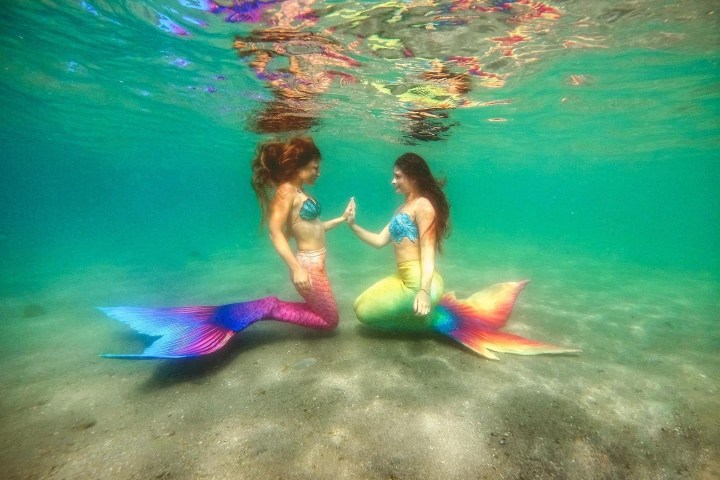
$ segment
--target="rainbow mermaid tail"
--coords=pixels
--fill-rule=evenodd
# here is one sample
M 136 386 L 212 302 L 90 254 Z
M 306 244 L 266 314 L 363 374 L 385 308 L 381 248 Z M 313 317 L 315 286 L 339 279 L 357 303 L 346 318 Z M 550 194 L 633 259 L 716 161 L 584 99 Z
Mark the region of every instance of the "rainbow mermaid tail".
M 217 306 L 195 306 L 167 308 L 111 307 L 98 308 L 109 317 L 125 323 L 138 332 L 147 335 L 159 337 L 142 354 L 102 354 L 107 358 L 144 359 L 177 358 L 195 357 L 212 353 L 224 347 L 236 333 L 261 320 L 276 320 L 316 329 L 330 330 L 336 328 L 338 321 L 338 311 L 325 269 L 325 251 L 297 252 L 298 261 L 307 269 L 312 281 L 312 288 L 300 292 L 306 302 L 289 302 L 280 300 L 275 297 L 267 297 L 251 301 Z
M 498 331 L 505 325 L 520 292 L 528 282 L 527 281 L 499 283 L 477 293 L 467 299 L 459 300 L 451 293 L 444 295 L 436 308 L 436 314 L 431 323 L 433 329 L 454 339 L 479 354 L 490 359 L 498 359 L 491 351 L 524 355 L 567 353 L 579 352 L 579 349 L 567 348 L 530 340 L 516 335 Z
M 376 328 L 412 331 L 435 331 L 450 337 L 486 358 L 498 359 L 491 351 L 526 355 L 579 352 L 579 350 L 542 343 L 511 334 L 499 331 L 506 323 L 517 297 L 528 281 L 500 283 L 483 290 L 464 300 L 459 300 L 451 293 L 443 295 L 444 286 L 442 278 L 435 271 L 429 293 L 434 309 L 425 317 L 419 317 L 413 313 L 413 301 L 420 287 L 421 267 L 418 261 L 400 263 L 396 273 L 375 283 L 357 298 L 354 306 L 357 317 L 363 323 Z

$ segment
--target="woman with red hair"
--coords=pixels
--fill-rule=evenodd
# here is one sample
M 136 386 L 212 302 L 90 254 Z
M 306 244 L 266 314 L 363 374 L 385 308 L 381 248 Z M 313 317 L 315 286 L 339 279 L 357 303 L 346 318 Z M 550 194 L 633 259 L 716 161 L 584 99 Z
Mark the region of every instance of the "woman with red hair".
M 338 310 L 325 269 L 325 232 L 346 221 L 350 213 L 352 202 L 341 216 L 327 221 L 320 220 L 321 208 L 319 202 L 305 192 L 304 187 L 315 183 L 320 175 L 320 151 L 310 137 L 298 137 L 285 142 L 272 141 L 261 144 L 252 163 L 252 186 L 260 203 L 262 223 L 267 222 L 271 240 L 276 251 L 288 266 L 294 286 L 303 298 L 305 302 L 287 302 L 272 296 L 250 301 L 217 306 L 197 306 L 162 308 L 109 307 L 100 309 L 107 315 L 125 323 L 141 333 L 159 337 L 142 354 L 106 354 L 105 357 L 141 359 L 152 358 L 180 358 L 200 356 L 219 350 L 238 332 L 261 320 L 276 320 L 322 330 L 332 330 L 338 325 Z M 293 251 L 290 245 L 293 238 L 298 251 Z

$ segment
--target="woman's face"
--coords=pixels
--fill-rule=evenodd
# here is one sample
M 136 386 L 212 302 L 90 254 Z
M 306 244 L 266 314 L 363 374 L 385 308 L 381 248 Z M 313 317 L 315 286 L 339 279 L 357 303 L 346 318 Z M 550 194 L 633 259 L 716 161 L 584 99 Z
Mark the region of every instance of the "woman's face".
M 396 192 L 401 194 L 406 195 L 410 193 L 414 187 L 414 185 L 409 177 L 408 177 L 399 169 L 396 167 L 394 168 L 393 177 L 391 183 L 395 189 Z
M 320 175 L 319 164 L 319 160 L 312 160 L 298 171 L 298 175 L 302 183 L 303 184 L 314 185 Z

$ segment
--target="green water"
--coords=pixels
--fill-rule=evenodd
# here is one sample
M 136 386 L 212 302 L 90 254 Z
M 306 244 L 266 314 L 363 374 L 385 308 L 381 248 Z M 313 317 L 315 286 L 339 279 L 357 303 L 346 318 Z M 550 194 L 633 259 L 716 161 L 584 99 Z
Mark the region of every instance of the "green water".
M 360 111 L 352 105 L 353 91 L 337 87 L 326 95 L 334 104 L 313 132 L 324 153 L 324 176 L 316 191 L 327 204 L 340 206 L 346 197 L 354 194 L 381 223 L 396 201 L 387 187 L 389 166 L 397 155 L 410 148 L 426 156 L 438 172 L 446 177 L 453 206 L 455 240 L 460 244 L 493 237 L 661 266 L 719 271 L 720 197 L 715 184 L 720 175 L 717 153 L 720 142 L 717 38 L 715 18 L 699 15 L 692 20 L 712 38 L 702 37 L 683 16 L 671 25 L 646 25 L 640 37 L 635 31 L 642 21 L 621 26 L 596 25 L 612 48 L 549 50 L 538 61 L 519 67 L 502 89 L 476 89 L 471 95 L 480 100 L 511 99 L 511 104 L 452 111 L 452 120 L 458 122 L 443 141 L 405 145 L 398 126 L 387 113 Z M 4 119 L 0 135 L 3 144 L 2 221 L 4 280 L 107 261 L 151 262 L 193 251 L 211 252 L 256 243 L 257 209 L 248 187 L 248 163 L 261 136 L 247 131 L 244 124 L 253 107 L 253 89 L 262 94 L 230 47 L 232 33 L 249 29 L 246 25 L 214 23 L 191 38 L 173 37 L 125 11 L 114 12 L 122 27 L 72 5 L 54 6 L 28 2 L 16 5 L 3 15 L 4 70 L 1 83 Z M 195 62 L 184 70 L 168 65 L 164 59 L 186 54 Z M 663 34 L 672 39 L 656 46 L 637 45 Z M 571 86 L 569 75 L 589 75 L 587 85 Z M 568 21 L 580 6 L 566 5 Z M 570 37 L 573 30 L 553 33 L 555 38 Z M 212 83 L 218 86 L 214 94 L 201 90 Z M 496 116 L 508 120 L 499 124 L 486 121 Z
M 140 351 L 146 343 L 93 311 L 98 304 L 166 305 L 231 302 L 268 294 L 293 296 L 284 268 L 259 225 L 259 210 L 249 185 L 249 164 L 258 142 L 270 137 L 247 127 L 270 93 L 232 49 L 233 36 L 250 32 L 249 24 L 229 24 L 219 16 L 167 0 L 148 2 L 15 1 L 0 14 L 0 145 L 3 154 L 0 181 L 0 357 L 8 390 L 2 413 L 8 478 L 86 477 L 101 469 L 95 457 L 118 451 L 110 465 L 141 464 L 135 455 L 154 450 L 170 473 L 182 448 L 135 445 L 106 451 L 104 441 L 143 437 L 144 426 L 169 412 L 198 413 L 197 424 L 173 430 L 184 444 L 215 442 L 197 433 L 221 428 L 205 411 L 200 385 L 216 394 L 213 409 L 237 400 L 257 422 L 285 418 L 290 430 L 247 424 L 234 409 L 232 426 L 250 431 L 269 453 L 241 464 L 283 476 L 277 459 L 285 459 L 295 434 L 309 443 L 319 432 L 355 438 L 349 445 L 373 458 L 356 469 L 346 467 L 346 478 L 464 478 L 498 461 L 493 453 L 481 467 L 469 453 L 483 446 L 462 427 L 464 415 L 449 409 L 445 419 L 460 430 L 433 429 L 434 400 L 460 405 L 482 390 L 483 409 L 462 411 L 495 432 L 516 431 L 515 456 L 539 446 L 531 440 L 554 427 L 512 430 L 508 417 L 561 404 L 556 420 L 565 439 L 546 445 L 540 463 L 518 459 L 516 464 L 539 478 L 589 478 L 582 473 L 599 471 L 597 478 L 681 478 L 716 474 L 717 420 L 717 328 L 720 286 L 720 13 L 715 2 L 555 2 L 563 16 L 533 31 L 527 54 L 514 65 L 492 57 L 507 80 L 499 89 L 475 85 L 468 97 L 475 101 L 509 100 L 492 106 L 453 109 L 446 124 L 454 123 L 438 141 L 421 141 L 404 136 L 396 100 L 378 93 L 368 82 L 402 80 L 413 59 L 384 57 L 360 49 L 359 83 L 333 86 L 315 99 L 324 108 L 311 132 L 323 154 L 322 175 L 313 192 L 323 203 L 325 215 L 339 214 L 350 196 L 357 199 L 361 225 L 380 230 L 400 201 L 390 187 L 392 161 L 408 149 L 421 154 L 446 181 L 452 208 L 452 235 L 439 262 L 448 287 L 467 294 L 496 281 L 533 278 L 516 314 L 520 334 L 583 348 L 581 358 L 504 359 L 500 367 L 443 343 L 356 335 L 351 300 L 373 281 L 393 270 L 390 252 L 369 250 L 344 229 L 329 233 L 329 275 L 335 283 L 342 319 L 338 338 L 262 325 L 216 363 L 172 368 L 97 360 L 102 351 Z M 404 444 L 424 427 L 440 436 L 436 447 L 465 461 L 446 471 L 409 446 L 389 460 L 376 452 L 389 447 L 364 422 L 364 411 L 372 428 L 400 431 L 388 437 Z M 349 394 L 347 402 L 317 392 L 354 426 L 309 416 L 311 400 L 297 393 L 328 382 Z M 429 38 L 417 28 L 417 52 L 469 50 L 446 29 Z M 61 443 L 54 431 L 77 435 L 77 422 L 92 417 L 107 429 L 95 439 Z M 395 388 L 415 397 L 407 408 L 428 424 L 413 423 L 397 402 L 385 407 L 377 399 Z M 611 459 L 571 474 L 583 442 Z M 474 36 L 480 46 L 518 26 L 494 18 Z M 220 470 L 222 452 L 211 449 L 203 475 L 189 467 L 172 478 L 207 478 Z M 336 32 L 342 44 L 387 22 L 387 16 Z M 162 471 L 104 470 L 104 478 L 161 478 Z M 193 34 L 180 37 L 157 27 L 159 13 L 174 19 Z M 313 5 L 321 13 L 373 3 L 330 1 Z M 49 459 L 40 472 L 20 463 L 45 451 Z M 308 467 L 290 478 L 331 478 Z M 581 412 L 589 418 L 573 429 L 564 421 Z M 267 407 L 252 403 L 267 391 L 276 394 Z M 317 358 L 323 373 L 301 376 Z M 568 40 L 587 42 L 594 48 L 566 48 Z M 183 14 L 208 22 L 204 28 L 183 20 Z M 326 28 L 339 22 L 328 15 L 318 24 Z M 179 57 L 191 61 L 183 68 L 171 63 Z M 187 453 L 194 468 L 205 460 Z M 611 437 L 637 446 L 616 447 Z M 137 401 L 141 413 L 122 408 Z M 449 447 L 455 435 L 467 443 Z M 685 436 L 667 437 L 676 426 Z M 573 74 L 587 81 L 574 86 Z

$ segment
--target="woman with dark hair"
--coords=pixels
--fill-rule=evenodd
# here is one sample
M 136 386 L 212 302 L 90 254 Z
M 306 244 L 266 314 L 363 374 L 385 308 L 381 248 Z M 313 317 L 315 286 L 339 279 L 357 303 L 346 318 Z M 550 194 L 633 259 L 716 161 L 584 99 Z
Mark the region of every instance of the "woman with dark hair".
M 292 139 L 286 142 L 272 141 L 260 145 L 252 165 L 253 176 L 251 182 L 261 208 L 261 223 L 267 222 L 271 240 L 276 251 L 289 267 L 293 284 L 306 302 L 286 302 L 272 296 L 250 301 L 219 306 L 193 306 L 173 308 L 148 308 L 120 307 L 100 308 L 110 317 L 122 321 L 141 333 L 160 337 L 141 354 L 111 354 L 102 356 L 114 358 L 179 358 L 200 356 L 219 350 L 238 332 L 261 320 L 277 320 L 316 329 L 331 330 L 338 324 L 338 310 L 325 269 L 325 232 L 345 221 L 350 214 L 352 201 L 342 216 L 324 222 L 320 220 L 321 205 L 305 192 L 303 186 L 314 184 L 319 176 L 321 154 L 310 137 Z M 294 237 L 298 252 L 293 253 L 289 241 Z
M 387 225 L 378 233 L 369 232 L 355 223 L 355 203 L 351 201 L 347 222 L 354 233 L 364 242 L 379 249 L 392 242 L 397 266 L 396 273 L 375 283 L 356 299 L 354 306 L 357 317 L 362 323 L 376 328 L 421 331 L 434 331 L 447 335 L 487 358 L 498 358 L 489 350 L 528 355 L 546 353 L 576 352 L 577 350 L 541 343 L 499 331 L 507 321 L 515 300 L 527 281 L 496 284 L 464 300 L 456 299 L 453 294 L 444 294 L 444 282 L 435 267 L 435 254 L 441 252 L 442 242 L 449 234 L 450 206 L 443 191 L 444 182 L 435 178 L 423 158 L 413 153 L 405 153 L 395 161 L 392 183 L 395 189 L 405 200 Z

